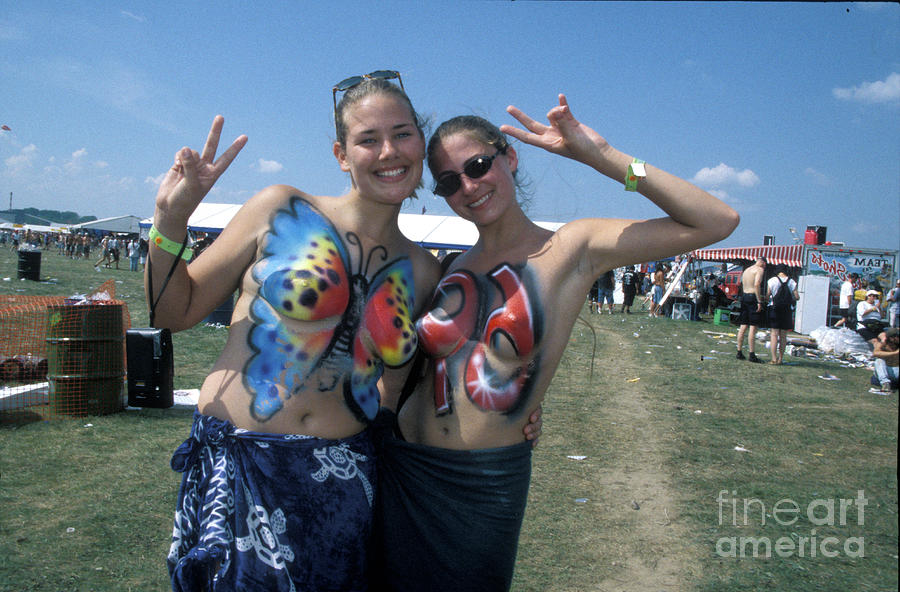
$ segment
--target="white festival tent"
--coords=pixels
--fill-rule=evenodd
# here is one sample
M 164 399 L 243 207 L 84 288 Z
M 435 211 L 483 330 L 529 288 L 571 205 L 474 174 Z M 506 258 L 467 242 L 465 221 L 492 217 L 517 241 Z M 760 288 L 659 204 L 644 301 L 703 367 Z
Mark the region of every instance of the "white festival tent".
M 125 215 L 86 222 L 69 226 L 71 232 L 77 232 L 80 230 L 93 230 L 120 233 L 132 233 L 136 234 L 140 232 L 140 217 L 132 215 Z
M 399 226 L 402 233 L 411 240 L 429 249 L 440 249 L 461 250 L 468 249 L 476 242 L 478 235 L 475 225 L 456 216 L 426 215 L 400 213 L 399 218 Z M 188 229 L 193 232 L 220 233 L 242 205 L 234 204 L 201 203 L 188 221 Z M 553 231 L 557 230 L 564 223 L 544 222 L 537 222 L 538 225 Z M 140 222 L 142 235 L 146 235 L 152 223 L 152 217 Z
M 0 230 L 10 231 L 21 230 L 30 230 L 39 233 L 64 233 L 69 231 L 67 226 L 63 225 L 55 226 L 51 226 L 31 224 L 27 224 L 8 222 L 2 222 L 0 225 Z
M 0 221 L 0 230 L 30 230 L 40 233 L 76 233 L 82 230 L 91 230 L 121 233 L 136 234 L 140 232 L 140 226 L 141 218 L 133 215 L 124 215 L 86 222 L 72 225 L 62 224 L 51 226 L 44 225 L 15 223 L 6 221 Z

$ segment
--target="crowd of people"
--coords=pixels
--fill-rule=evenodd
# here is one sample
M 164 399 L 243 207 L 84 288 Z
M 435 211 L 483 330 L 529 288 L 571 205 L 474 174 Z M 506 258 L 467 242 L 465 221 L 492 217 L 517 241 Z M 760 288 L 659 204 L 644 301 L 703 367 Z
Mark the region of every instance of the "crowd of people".
M 671 295 L 677 298 L 690 300 L 693 312 L 692 318 L 696 320 L 703 314 L 714 314 L 715 309 L 728 306 L 730 302 L 724 283 L 724 274 L 720 271 L 712 272 L 695 269 L 686 270 L 680 278 L 677 273 L 681 263 L 680 256 L 669 262 L 661 261 L 639 266 L 631 265 L 605 273 L 593 284 L 588 296 L 588 313 L 602 313 L 606 303 L 607 314 L 612 314 L 615 308 L 616 292 L 621 291 L 620 313 L 631 314 L 636 296 L 643 296 L 640 308 L 653 317 L 668 317 L 672 314 L 673 297 L 663 302 L 663 297 L 671 286 Z
M 833 327 L 854 331 L 867 343 L 874 358 L 874 372 L 872 382 L 883 395 L 898 389 L 898 361 L 897 350 L 898 320 L 900 309 L 900 278 L 886 294 L 875 283 L 863 284 L 858 273 L 852 272 L 846 275 L 836 294 L 839 316 Z M 792 312 L 799 297 L 797 282 L 788 275 L 788 268 L 782 264 L 775 266 L 774 274 L 766 280 L 767 260 L 761 256 L 743 270 L 741 277 L 739 328 L 737 336 L 737 359 L 761 364 L 764 360 L 755 353 L 757 328 L 769 327 L 769 340 L 770 364 L 782 364 L 787 345 L 787 333 L 794 328 Z M 745 336 L 748 349 L 747 356 L 743 351 Z M 886 309 L 882 304 L 882 298 L 888 304 Z M 864 295 L 860 301 L 858 294 Z
M 126 258 L 129 271 L 143 271 L 149 247 L 147 240 L 134 233 L 121 233 L 84 231 L 76 233 L 48 232 L 40 232 L 30 229 L 0 230 L 0 245 L 7 245 L 13 250 L 27 248 L 45 251 L 56 250 L 58 255 L 73 259 L 92 260 L 92 253 L 100 253 L 99 257 L 94 264 L 95 269 L 106 268 L 120 269 L 121 259 Z

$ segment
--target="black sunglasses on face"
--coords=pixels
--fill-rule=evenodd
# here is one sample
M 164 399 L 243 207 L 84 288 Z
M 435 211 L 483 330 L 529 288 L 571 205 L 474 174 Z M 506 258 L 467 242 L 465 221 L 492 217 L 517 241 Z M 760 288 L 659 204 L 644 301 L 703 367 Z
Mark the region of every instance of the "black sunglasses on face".
M 506 147 L 500 149 L 492 156 L 481 155 L 470 160 L 463 165 L 463 174 L 472 179 L 476 179 L 480 178 L 490 171 L 493 162 L 496 157 L 501 154 L 505 154 Z M 461 174 L 449 171 L 439 175 L 432 193 L 445 198 L 457 192 L 461 186 Z
M 336 112 L 336 93 L 346 91 L 360 84 L 367 79 L 373 79 L 388 80 L 397 79 L 400 85 L 401 89 L 405 91 L 400 73 L 393 70 L 378 70 L 359 76 L 355 76 L 349 77 L 337 83 L 333 88 L 333 94 L 334 108 Z

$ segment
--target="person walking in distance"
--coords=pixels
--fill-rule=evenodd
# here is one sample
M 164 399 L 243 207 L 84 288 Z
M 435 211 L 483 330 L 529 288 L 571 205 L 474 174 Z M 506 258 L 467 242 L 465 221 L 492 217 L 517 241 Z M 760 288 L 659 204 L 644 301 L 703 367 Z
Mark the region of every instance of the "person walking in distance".
M 613 314 L 614 296 L 614 290 L 615 282 L 613 270 L 609 270 L 598 278 L 599 285 L 597 311 L 600 315 L 605 301 L 608 314 Z
M 637 278 L 633 264 L 626 267 L 622 277 L 623 296 L 622 313 L 631 314 L 631 307 L 633 304 L 636 293 L 636 280 Z
M 662 263 L 658 264 L 653 274 L 651 295 L 650 316 L 656 317 L 660 316 L 662 307 L 661 305 L 665 287 L 665 273 L 662 268 Z
M 895 282 L 895 287 L 888 292 L 886 299 L 890 304 L 888 309 L 889 313 L 889 317 L 890 327 L 895 328 L 900 328 L 900 278 Z
M 841 284 L 839 298 L 839 309 L 841 318 L 834 325 L 835 328 L 845 325 L 851 329 L 855 329 L 855 323 L 850 309 L 854 299 L 854 284 L 858 279 L 859 275 L 854 272 L 849 274 Z
M 755 336 L 762 319 L 763 307 L 763 301 L 760 292 L 767 262 L 764 257 L 758 257 L 754 264 L 744 270 L 741 277 L 742 291 L 740 302 L 739 330 L 737 337 L 737 351 L 736 358 L 740 360 L 748 359 L 752 362 L 757 363 L 763 362 L 755 355 Z M 749 355 L 745 358 L 742 350 L 745 335 L 747 336 Z
M 782 363 L 787 344 L 787 332 L 793 329 L 792 307 L 799 298 L 796 282 L 787 275 L 787 266 L 779 263 L 776 267 L 776 275 L 769 279 L 766 291 L 769 310 L 770 334 L 770 350 L 771 356 L 770 363 L 778 365 Z

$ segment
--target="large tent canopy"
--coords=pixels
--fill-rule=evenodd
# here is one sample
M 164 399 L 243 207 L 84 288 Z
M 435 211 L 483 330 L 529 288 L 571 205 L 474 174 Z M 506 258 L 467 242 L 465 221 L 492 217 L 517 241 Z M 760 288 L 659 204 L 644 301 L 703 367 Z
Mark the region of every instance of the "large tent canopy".
M 56 226 L 51 226 L 31 224 L 24 224 L 9 222 L 2 222 L 0 225 L 0 230 L 14 231 L 17 230 L 30 230 L 39 233 L 60 233 L 69 232 L 68 227 L 64 225 Z
M 242 206 L 239 204 L 204 203 L 199 204 L 197 208 L 189 218 L 187 226 L 188 230 L 195 232 L 220 233 L 231 219 Z M 153 218 L 148 218 L 141 221 L 140 224 L 142 231 L 148 231 L 153 223 Z
M 693 258 L 699 260 L 734 262 L 745 260 L 753 261 L 759 257 L 764 257 L 770 265 L 784 264 L 790 267 L 803 267 L 802 257 L 803 245 L 796 245 L 782 246 L 772 245 L 745 247 L 702 249 L 689 253 Z
M 138 216 L 130 215 L 125 215 L 86 222 L 69 226 L 71 232 L 77 232 L 80 230 L 90 230 L 121 233 L 139 233 L 141 220 Z
M 410 214 L 400 213 L 399 218 L 399 226 L 402 233 L 411 240 L 429 249 L 467 249 L 476 243 L 478 232 L 474 224 L 456 216 L 447 216 Z M 188 229 L 193 232 L 219 233 L 242 206 L 234 204 L 201 203 L 188 220 Z M 553 231 L 557 230 L 564 223 L 537 222 L 538 225 Z M 152 224 L 152 217 L 140 222 L 141 228 L 147 230 Z

